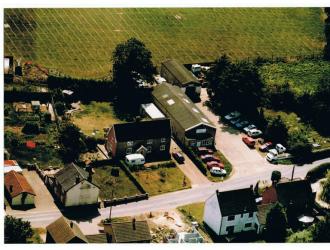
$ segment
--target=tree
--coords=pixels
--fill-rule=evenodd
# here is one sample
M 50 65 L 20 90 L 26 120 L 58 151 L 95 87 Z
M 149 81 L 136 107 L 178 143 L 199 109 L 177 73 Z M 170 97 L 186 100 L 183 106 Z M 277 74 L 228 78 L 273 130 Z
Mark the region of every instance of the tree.
M 287 144 L 289 148 L 291 153 L 298 161 L 302 161 L 309 158 L 311 156 L 312 150 L 312 146 L 309 142 L 307 137 L 302 131 L 300 132 L 297 131 L 289 133 Z
M 311 231 L 307 229 L 304 229 L 306 230 L 296 232 L 291 234 L 287 239 L 286 242 L 291 243 L 309 243 L 313 242 L 313 237 Z
M 65 108 L 65 104 L 62 102 L 56 102 L 55 104 L 55 108 L 58 115 L 60 116 L 64 115 Z
M 320 221 L 314 225 L 313 226 L 311 230 L 313 238 L 313 242 L 330 242 L 330 233 L 329 235 L 330 229 L 330 217 L 328 214 L 325 219 Z
M 265 136 L 274 142 L 286 143 L 288 135 L 288 131 L 287 127 L 280 116 L 277 116 L 275 119 L 271 120 L 268 124 L 265 132 Z
M 51 114 L 49 112 L 45 112 L 44 115 L 44 121 L 47 123 L 51 123 Z
M 324 59 L 326 60 L 330 60 L 330 9 L 329 7 L 325 7 L 327 8 L 324 8 L 324 11 L 327 16 L 327 18 L 325 20 L 324 32 L 325 32 L 326 43 L 324 49 Z
M 247 114 L 255 115 L 263 94 L 263 89 L 264 85 L 260 78 L 257 68 L 251 63 L 245 61 L 236 63 L 231 63 L 226 55 L 224 55 L 217 60 L 216 64 L 207 75 L 207 77 L 209 84 L 208 92 L 210 96 L 210 101 L 213 106 L 219 106 L 224 111 L 239 110 Z
M 28 123 L 27 121 L 22 129 L 22 132 L 25 134 L 39 134 L 40 130 L 39 125 L 37 122 L 32 122 L 28 121 Z
M 24 221 L 20 218 L 16 218 L 11 216 L 6 215 L 8 216 L 5 216 L 4 230 L 5 236 L 5 243 L 27 243 L 27 239 L 33 236 L 33 231 L 31 227 L 30 222 L 26 221 Z
M 330 203 L 330 170 L 327 171 L 326 180 L 322 183 L 322 187 L 323 189 L 321 195 L 321 199 L 326 202 L 329 203 Z
M 58 140 L 60 145 L 61 145 L 61 150 L 60 152 L 63 158 L 64 163 L 65 162 L 71 162 L 79 158 L 79 156 L 81 153 L 86 151 L 86 146 L 84 140 L 85 139 L 83 134 L 81 133 L 79 128 L 73 124 L 68 122 L 63 124 L 60 129 L 60 132 Z
M 267 243 L 268 242 L 284 242 L 286 235 L 286 231 L 287 223 L 286 218 L 283 207 L 278 203 L 276 203 L 269 211 L 267 214 L 266 221 L 266 234 L 265 234 Z
M 97 147 L 97 139 L 93 137 L 87 136 L 85 139 L 85 143 L 88 151 L 95 151 Z
M 275 169 L 272 173 L 271 178 L 272 183 L 278 183 L 281 178 L 281 172 L 276 170 Z

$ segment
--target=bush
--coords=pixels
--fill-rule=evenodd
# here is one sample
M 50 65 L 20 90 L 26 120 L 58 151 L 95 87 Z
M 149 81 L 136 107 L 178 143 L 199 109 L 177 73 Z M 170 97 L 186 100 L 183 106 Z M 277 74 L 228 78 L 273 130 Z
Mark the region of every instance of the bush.
M 85 139 L 85 143 L 88 151 L 95 151 L 97 149 L 97 145 L 98 141 L 97 139 L 93 137 L 87 136 Z
M 327 177 L 325 181 L 322 184 L 323 189 L 321 194 L 321 198 L 324 202 L 329 203 L 330 203 L 330 171 L 327 172 Z
M 44 114 L 43 118 L 44 116 L 44 121 L 47 123 L 51 123 L 51 114 L 48 112 L 44 113 Z
M 153 169 L 166 168 L 172 168 L 176 167 L 176 163 L 172 160 L 164 162 L 158 164 L 152 165 L 149 167 L 148 168 L 148 169 L 152 169 L 155 170 Z
M 324 178 L 325 177 L 328 170 L 330 170 L 330 163 L 324 163 L 308 171 L 307 175 L 306 176 L 307 179 L 314 183 L 315 182 L 320 179 Z
M 22 131 L 25 134 L 39 134 L 40 130 L 39 132 L 39 124 L 36 122 L 26 122 L 26 123 L 23 128 Z
M 62 102 L 56 102 L 55 104 L 55 108 L 57 112 L 58 115 L 60 116 L 64 115 L 65 108 L 65 104 Z

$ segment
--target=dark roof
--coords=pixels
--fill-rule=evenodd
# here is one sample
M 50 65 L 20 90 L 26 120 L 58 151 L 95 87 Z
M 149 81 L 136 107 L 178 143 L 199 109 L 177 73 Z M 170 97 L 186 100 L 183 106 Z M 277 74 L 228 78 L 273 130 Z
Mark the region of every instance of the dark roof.
M 192 83 L 199 83 L 198 79 L 194 76 L 192 72 L 191 72 L 183 65 L 179 63 L 175 60 L 174 59 L 170 59 L 163 62 L 162 63 L 161 67 L 165 67 L 176 79 L 182 86 Z
M 205 124 L 203 125 L 214 127 L 214 126 L 204 114 L 191 100 L 179 87 L 166 83 L 162 83 L 155 87 L 152 93 L 153 97 L 161 106 L 157 108 L 161 109 L 164 113 L 170 114 L 180 125 L 184 130 L 191 128 L 200 124 Z
M 312 197 L 313 197 L 312 190 L 310 183 L 306 180 L 295 180 L 288 182 L 278 183 L 276 186 L 276 190 L 278 198 L 278 200 L 283 206 L 287 206 L 291 203 L 302 202 L 308 203 L 307 202 L 311 201 Z
M 257 208 L 253 192 L 254 191 L 250 188 L 246 188 L 244 189 L 240 189 L 223 192 L 218 192 L 217 190 L 217 195 L 220 209 L 222 216 L 226 216 L 239 214 L 253 212 L 257 211 Z
M 113 242 L 118 243 L 125 243 L 134 242 L 149 241 L 151 240 L 151 236 L 150 231 L 148 224 L 146 220 L 142 221 L 136 221 L 135 224 L 135 230 L 133 227 L 133 223 L 132 221 L 128 222 L 114 223 L 107 225 L 104 226 L 104 229 L 108 234 L 110 231 L 112 227 L 113 237 Z
M 113 125 L 115 132 L 116 140 L 120 142 L 132 141 L 137 140 L 153 139 L 162 138 L 170 138 L 171 136 L 170 119 L 160 119 L 158 120 L 145 121 L 126 123 L 115 124 Z
M 275 205 L 271 203 L 268 204 L 259 205 L 257 206 L 258 210 L 258 220 L 261 225 L 265 225 L 266 224 L 266 220 L 268 212 L 272 207 L 273 206 Z
M 75 164 L 74 163 L 70 163 L 63 168 L 55 174 L 55 178 L 56 180 L 61 186 L 64 191 L 67 191 L 76 185 L 76 178 L 79 177 L 80 181 L 85 180 L 87 180 L 88 176 L 88 172 L 79 167 Z
M 106 234 L 104 233 L 100 234 L 88 235 L 86 235 L 86 237 L 88 241 L 88 243 L 108 243 Z
M 35 194 L 32 188 L 26 179 L 23 175 L 13 170 L 11 170 L 11 171 L 5 174 L 4 180 L 4 184 L 5 186 L 7 191 L 12 198 L 22 193 L 28 193 L 35 196 Z M 12 186 L 12 190 L 10 193 L 11 185 Z
M 46 227 L 47 232 L 48 232 L 56 243 L 67 243 L 76 237 L 87 243 L 88 243 L 87 239 L 81 231 L 77 224 L 69 220 L 62 216 L 58 219 Z

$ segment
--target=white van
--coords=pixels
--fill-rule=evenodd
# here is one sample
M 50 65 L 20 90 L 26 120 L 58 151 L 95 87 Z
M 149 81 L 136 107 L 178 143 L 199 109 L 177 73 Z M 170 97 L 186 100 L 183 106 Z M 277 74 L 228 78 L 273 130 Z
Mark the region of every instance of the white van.
M 143 155 L 141 154 L 130 154 L 125 156 L 125 160 L 126 164 L 128 164 L 130 166 L 143 165 L 145 163 L 145 159 Z
M 286 148 L 281 144 L 276 144 L 276 151 L 277 149 L 278 153 L 282 153 L 286 151 Z

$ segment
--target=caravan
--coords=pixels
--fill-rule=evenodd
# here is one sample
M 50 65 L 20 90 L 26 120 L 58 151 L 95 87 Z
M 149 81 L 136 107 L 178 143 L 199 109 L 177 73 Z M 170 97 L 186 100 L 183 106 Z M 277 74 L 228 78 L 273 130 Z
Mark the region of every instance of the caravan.
M 125 156 L 125 161 L 128 166 L 132 166 L 143 165 L 145 163 L 145 159 L 143 155 L 141 154 L 130 154 Z

